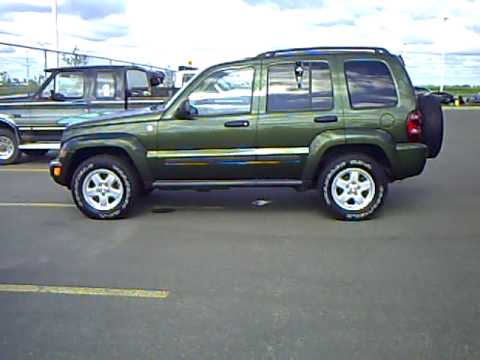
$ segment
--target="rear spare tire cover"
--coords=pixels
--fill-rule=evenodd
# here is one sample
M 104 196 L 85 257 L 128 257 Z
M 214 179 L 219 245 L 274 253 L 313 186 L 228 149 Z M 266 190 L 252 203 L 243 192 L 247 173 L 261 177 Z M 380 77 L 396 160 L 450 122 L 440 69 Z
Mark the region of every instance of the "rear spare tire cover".
M 423 143 L 427 146 L 429 151 L 428 156 L 430 158 L 435 158 L 440 152 L 443 140 L 443 114 L 440 102 L 438 99 L 431 95 L 426 95 L 424 96 L 418 96 L 418 102 L 419 108 L 423 116 L 422 128 L 423 132 Z

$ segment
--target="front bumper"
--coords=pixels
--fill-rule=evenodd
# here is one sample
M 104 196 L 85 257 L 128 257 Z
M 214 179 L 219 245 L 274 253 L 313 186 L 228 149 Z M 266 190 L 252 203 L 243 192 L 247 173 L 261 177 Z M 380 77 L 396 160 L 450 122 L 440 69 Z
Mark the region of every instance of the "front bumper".
M 393 176 L 395 180 L 399 180 L 418 175 L 422 172 L 425 166 L 428 154 L 428 149 L 426 145 L 419 143 L 403 143 L 396 145 L 396 166 L 394 166 Z
M 69 187 L 68 186 L 68 185 L 66 177 L 66 173 L 65 169 L 62 164 L 57 158 L 49 163 L 49 168 L 50 174 L 54 181 L 58 184 Z

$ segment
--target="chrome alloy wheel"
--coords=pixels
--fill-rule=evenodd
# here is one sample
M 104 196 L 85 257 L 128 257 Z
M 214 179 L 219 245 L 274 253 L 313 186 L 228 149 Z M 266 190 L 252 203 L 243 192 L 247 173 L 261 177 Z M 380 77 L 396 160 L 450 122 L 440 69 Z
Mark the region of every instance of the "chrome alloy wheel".
M 348 168 L 339 172 L 335 177 L 331 185 L 331 192 L 332 198 L 339 207 L 349 211 L 359 211 L 370 205 L 375 195 L 375 183 L 371 175 L 366 170 L 359 168 Z
M 11 138 L 10 138 L 6 136 L 0 136 L 0 160 L 7 160 L 11 158 L 14 155 L 15 151 L 15 145 Z
M 109 211 L 118 206 L 122 199 L 124 194 L 124 187 L 118 175 L 112 171 L 107 169 L 95 169 L 86 176 L 83 182 L 82 191 L 86 202 L 97 211 Z

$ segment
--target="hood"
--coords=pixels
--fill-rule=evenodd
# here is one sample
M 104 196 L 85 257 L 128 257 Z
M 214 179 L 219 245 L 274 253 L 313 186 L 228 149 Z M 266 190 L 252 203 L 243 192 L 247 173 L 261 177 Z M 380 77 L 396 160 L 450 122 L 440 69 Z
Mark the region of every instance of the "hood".
M 144 115 L 159 114 L 163 113 L 163 108 L 155 106 L 145 108 L 122 111 L 106 111 L 102 112 L 88 113 L 76 116 L 66 117 L 60 119 L 57 122 L 58 125 L 68 127 L 73 126 L 77 127 L 86 126 L 98 125 L 106 123 L 116 122 L 130 119 L 130 118 Z

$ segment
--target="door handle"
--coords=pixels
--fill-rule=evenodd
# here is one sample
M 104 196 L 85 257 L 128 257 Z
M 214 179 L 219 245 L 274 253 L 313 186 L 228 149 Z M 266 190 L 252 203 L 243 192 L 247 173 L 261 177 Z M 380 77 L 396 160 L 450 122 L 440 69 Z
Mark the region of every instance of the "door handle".
M 336 115 L 332 115 L 330 116 L 322 116 L 316 117 L 314 118 L 314 122 L 319 123 L 331 123 L 339 121 Z
M 247 127 L 250 125 L 249 121 L 245 120 L 236 120 L 234 121 L 229 121 L 224 123 L 224 126 L 227 127 Z

